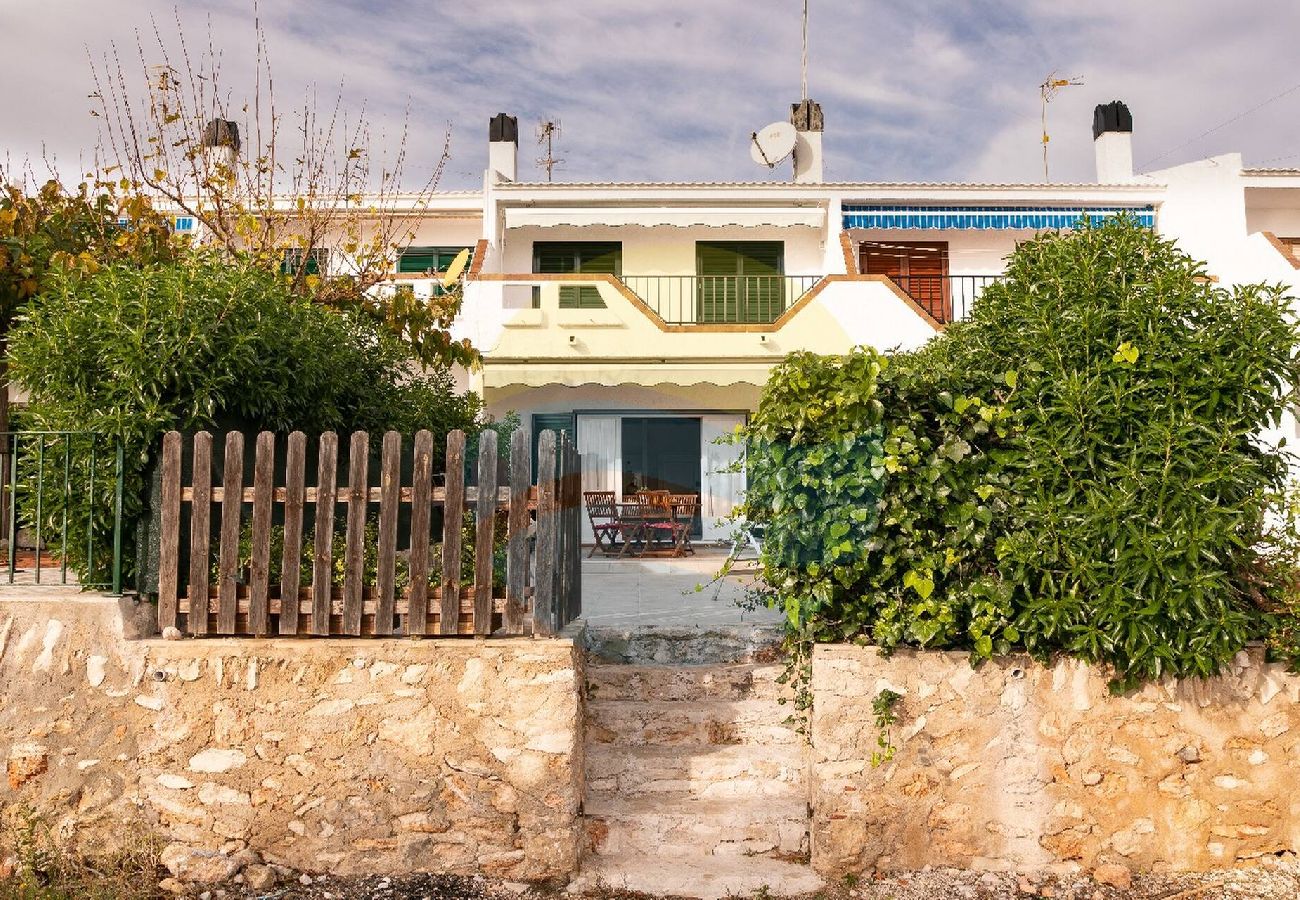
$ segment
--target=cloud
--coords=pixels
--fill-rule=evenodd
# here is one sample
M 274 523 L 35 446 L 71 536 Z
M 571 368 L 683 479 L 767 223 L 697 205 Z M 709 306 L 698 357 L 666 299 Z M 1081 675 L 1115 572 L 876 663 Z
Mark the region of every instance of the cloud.
M 392 148 L 409 107 L 411 132 L 407 173 L 417 183 L 436 161 L 449 122 L 453 156 L 443 187 L 479 185 L 485 160 L 485 120 L 503 109 L 521 117 L 521 176 L 537 178 L 533 126 L 544 116 L 562 120 L 557 177 L 564 180 L 669 179 L 785 179 L 789 172 L 754 168 L 746 150 L 751 130 L 784 116 L 799 94 L 799 0 L 661 0 L 570 0 L 564 4 L 509 0 L 486 4 L 420 0 L 260 0 L 281 110 L 313 91 L 325 102 L 341 91 L 349 111 L 367 110 L 379 142 Z M 1300 164 L 1300 90 L 1210 135 L 1201 134 L 1299 81 L 1291 64 L 1300 7 L 1284 0 L 1235 5 L 1095 0 L 1084 6 L 1037 0 L 872 2 L 811 0 L 809 87 L 826 109 L 827 178 L 860 180 L 1037 179 L 1041 176 L 1038 84 L 1050 70 L 1084 76 L 1085 86 L 1064 90 L 1048 109 L 1053 179 L 1092 179 L 1091 112 L 1093 104 L 1122 97 L 1134 110 L 1136 162 L 1157 168 L 1235 148 L 1253 163 Z M 14 160 L 51 153 L 66 167 L 89 157 L 96 140 L 88 57 L 99 60 L 115 44 L 133 66 L 137 30 L 152 56 L 152 15 L 172 52 L 177 51 L 176 15 L 193 53 L 212 36 L 235 109 L 249 90 L 256 61 L 251 0 L 189 0 L 177 11 L 170 0 L 2 0 L 0 18 L 7 53 L 0 55 L 0 82 L 12 87 L 0 100 L 4 129 L 0 150 Z

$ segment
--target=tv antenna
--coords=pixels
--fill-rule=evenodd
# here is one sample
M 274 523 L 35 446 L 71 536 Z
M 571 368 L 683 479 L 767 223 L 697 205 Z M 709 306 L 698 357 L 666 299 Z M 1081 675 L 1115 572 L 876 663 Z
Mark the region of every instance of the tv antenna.
M 545 155 L 536 159 L 536 164 L 545 170 L 547 183 L 552 182 L 554 168 L 564 163 L 563 159 L 555 158 L 553 154 L 553 142 L 561 132 L 561 124 L 558 119 L 552 120 L 548 119 L 542 121 L 537 127 L 538 144 L 545 144 Z
M 807 81 L 808 55 L 808 0 L 804 0 L 803 4 L 802 25 L 801 81 L 801 99 L 805 101 L 809 99 Z
M 751 134 L 751 156 L 755 162 L 771 169 L 784 160 L 794 151 L 797 139 L 796 129 L 790 122 L 776 121 Z
M 1042 134 L 1041 139 L 1043 159 L 1044 183 L 1050 182 L 1048 166 L 1048 146 L 1050 139 L 1047 128 L 1046 116 L 1048 103 L 1055 98 L 1061 89 L 1070 86 L 1080 86 L 1084 84 L 1081 76 L 1061 77 L 1053 70 L 1040 86 L 1041 104 L 1041 116 Z

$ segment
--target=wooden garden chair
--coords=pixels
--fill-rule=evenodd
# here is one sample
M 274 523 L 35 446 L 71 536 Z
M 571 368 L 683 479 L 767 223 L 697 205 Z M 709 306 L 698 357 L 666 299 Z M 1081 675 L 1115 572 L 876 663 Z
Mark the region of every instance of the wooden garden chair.
M 675 557 L 695 553 L 689 537 L 700 505 L 699 494 L 668 494 L 664 506 L 655 506 L 656 512 L 666 512 L 666 517 L 651 521 L 647 526 L 650 535 L 657 537 L 661 535 L 672 544 L 671 555 Z
M 620 533 L 620 528 L 615 501 L 615 491 L 583 491 L 583 497 L 594 539 L 594 544 L 588 555 L 590 559 L 598 549 L 604 554 L 614 554 L 618 552 L 617 540 Z

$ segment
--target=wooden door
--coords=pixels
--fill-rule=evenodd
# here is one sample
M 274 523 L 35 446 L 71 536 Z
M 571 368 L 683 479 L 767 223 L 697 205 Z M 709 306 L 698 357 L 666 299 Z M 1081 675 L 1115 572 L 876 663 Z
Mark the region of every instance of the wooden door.
M 890 241 L 886 242 L 863 242 L 860 246 L 860 271 L 865 274 L 885 275 L 892 280 L 919 305 L 939 322 L 949 322 L 952 316 L 951 297 L 948 280 L 948 242 L 920 242 Z

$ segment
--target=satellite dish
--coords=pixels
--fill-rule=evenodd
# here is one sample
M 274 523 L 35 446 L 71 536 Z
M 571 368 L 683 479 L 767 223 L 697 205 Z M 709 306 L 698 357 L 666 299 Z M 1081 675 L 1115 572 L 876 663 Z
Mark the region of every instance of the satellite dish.
M 460 251 L 450 264 L 442 279 L 442 284 L 444 288 L 450 289 L 460 277 L 464 270 L 470 256 L 470 250 L 466 248 Z
M 793 124 L 783 121 L 779 121 L 770 124 L 751 135 L 751 156 L 756 163 L 772 168 L 789 156 L 795 148 L 797 136 Z

